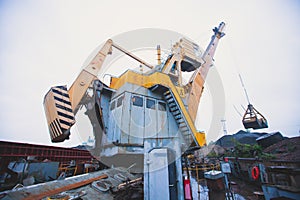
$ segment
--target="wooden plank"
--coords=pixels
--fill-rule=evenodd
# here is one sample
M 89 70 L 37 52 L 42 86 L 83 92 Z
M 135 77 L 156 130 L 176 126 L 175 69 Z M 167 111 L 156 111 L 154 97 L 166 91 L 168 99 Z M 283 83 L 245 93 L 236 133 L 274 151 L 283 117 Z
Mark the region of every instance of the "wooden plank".
M 23 199 L 24 200 L 40 199 L 66 191 L 87 185 L 95 181 L 107 178 L 109 177 L 105 174 L 99 176 L 98 177 L 92 178 L 78 182 L 74 183 L 61 187 L 57 188 L 49 189 L 38 194 L 34 194 L 30 195 Z

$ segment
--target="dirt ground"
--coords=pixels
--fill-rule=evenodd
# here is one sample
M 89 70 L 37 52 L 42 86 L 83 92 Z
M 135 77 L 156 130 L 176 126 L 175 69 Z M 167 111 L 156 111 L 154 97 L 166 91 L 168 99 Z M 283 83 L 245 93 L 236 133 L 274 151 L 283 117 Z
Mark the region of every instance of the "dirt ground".
M 260 195 L 254 193 L 259 193 L 263 194 L 262 189 L 260 186 L 253 184 L 249 182 L 246 182 L 240 179 L 238 179 L 234 177 L 230 177 L 231 186 L 235 193 L 237 193 L 241 195 L 247 200 L 262 200 L 264 199 L 263 195 Z

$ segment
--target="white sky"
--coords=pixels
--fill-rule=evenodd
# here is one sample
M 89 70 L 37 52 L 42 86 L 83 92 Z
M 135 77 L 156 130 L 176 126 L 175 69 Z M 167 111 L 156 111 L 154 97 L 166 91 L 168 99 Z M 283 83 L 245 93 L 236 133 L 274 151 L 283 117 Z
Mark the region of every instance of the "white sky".
M 95 48 L 107 39 L 123 32 L 141 28 L 156 28 L 172 30 L 183 34 L 197 42 L 204 49 L 212 36 L 211 29 L 216 26 L 222 21 L 226 22 L 226 36 L 221 40 L 215 56 L 215 65 L 222 79 L 225 90 L 226 100 L 226 116 L 228 133 L 233 133 L 243 128 L 240 117 L 234 109 L 233 104 L 243 113 L 240 104 L 246 106 L 246 100 L 238 76 L 239 72 L 242 76 L 252 103 L 268 119 L 270 128 L 262 131 L 280 131 L 287 136 L 299 136 L 300 126 L 300 108 L 299 104 L 300 96 L 298 77 L 300 73 L 300 2 L 296 0 L 212 1 L 148 1 L 134 0 L 130 1 L 72 0 L 0 0 L 0 80 L 1 90 L 0 139 L 4 140 L 42 144 L 51 144 L 42 103 L 45 94 L 51 86 L 63 84 L 70 86 L 78 74 L 84 61 Z M 70 141 L 55 145 L 64 146 L 71 146 L 82 142 L 74 132 Z M 202 104 L 209 106 L 208 93 L 204 96 Z M 204 121 L 209 114 L 205 112 L 199 116 Z M 208 129 L 207 125 L 203 124 L 199 128 L 203 130 Z

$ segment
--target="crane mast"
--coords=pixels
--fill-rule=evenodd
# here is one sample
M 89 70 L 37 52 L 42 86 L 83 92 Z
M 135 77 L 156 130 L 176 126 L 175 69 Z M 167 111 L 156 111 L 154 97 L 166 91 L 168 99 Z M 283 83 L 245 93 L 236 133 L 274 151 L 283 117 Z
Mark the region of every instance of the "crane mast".
M 220 23 L 220 24 L 218 28 L 216 26 L 213 30 L 214 34 L 211 38 L 211 40 L 205 51 L 201 57 L 203 61 L 202 65 L 194 72 L 187 86 L 188 90 L 187 100 L 189 113 L 193 120 L 194 122 L 198 111 L 198 106 L 200 102 L 200 100 L 204 87 L 204 83 L 207 76 L 209 70 L 213 65 L 213 58 L 220 39 L 225 35 L 223 32 L 225 26 L 224 22 Z

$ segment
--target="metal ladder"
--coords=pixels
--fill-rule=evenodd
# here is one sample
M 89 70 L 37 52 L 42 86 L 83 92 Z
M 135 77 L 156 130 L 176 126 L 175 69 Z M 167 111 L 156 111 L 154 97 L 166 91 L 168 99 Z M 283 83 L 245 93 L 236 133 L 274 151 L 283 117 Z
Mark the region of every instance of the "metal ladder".
M 180 130 L 187 145 L 191 145 L 194 140 L 192 134 L 193 134 L 191 129 L 188 124 L 185 117 L 182 112 L 173 94 L 170 90 L 167 90 L 167 91 L 163 93 L 164 98 L 167 103 L 169 107 L 170 112 L 171 112 L 175 119 L 179 129 Z

